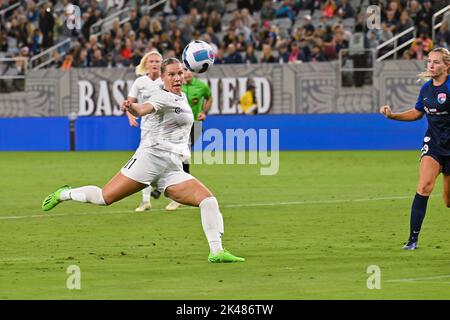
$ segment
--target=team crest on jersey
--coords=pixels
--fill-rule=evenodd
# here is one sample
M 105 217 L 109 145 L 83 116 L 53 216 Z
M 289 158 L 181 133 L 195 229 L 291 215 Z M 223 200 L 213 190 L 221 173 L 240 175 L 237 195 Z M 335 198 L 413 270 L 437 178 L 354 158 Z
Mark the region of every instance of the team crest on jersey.
M 181 113 L 182 109 L 180 107 L 176 107 L 174 111 L 175 111 L 176 115 L 177 114 Z
M 439 93 L 437 97 L 438 102 L 441 104 L 443 104 L 446 100 L 446 93 Z

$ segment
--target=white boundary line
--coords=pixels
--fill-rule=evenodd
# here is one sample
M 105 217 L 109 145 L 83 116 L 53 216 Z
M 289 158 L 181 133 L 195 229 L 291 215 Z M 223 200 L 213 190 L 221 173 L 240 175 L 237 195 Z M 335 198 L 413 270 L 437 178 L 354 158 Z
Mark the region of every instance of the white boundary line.
M 297 205 L 331 204 L 336 203 L 366 202 L 373 201 L 395 200 L 404 199 L 413 199 L 412 194 L 407 196 L 378 197 L 371 198 L 349 199 L 324 200 L 310 201 L 298 201 L 284 202 L 262 203 L 233 204 L 226 205 L 222 205 L 219 207 L 226 208 L 258 207 L 274 206 Z M 12 220 L 34 218 L 38 218 L 55 217 L 73 215 L 97 215 L 106 214 L 129 213 L 134 212 L 130 208 L 129 212 L 128 210 L 101 212 L 86 212 L 72 213 L 50 214 L 29 215 L 17 216 L 6 216 L 0 217 L 0 221 L 3 220 Z M 177 210 L 190 210 L 197 209 L 196 207 L 183 207 Z M 153 212 L 165 211 L 165 209 L 153 209 L 148 212 L 150 213 Z
M 440 276 L 421 277 L 419 278 L 410 278 L 391 280 L 386 280 L 382 282 L 391 283 L 412 282 L 418 281 L 437 280 L 450 278 L 450 275 L 442 275 Z

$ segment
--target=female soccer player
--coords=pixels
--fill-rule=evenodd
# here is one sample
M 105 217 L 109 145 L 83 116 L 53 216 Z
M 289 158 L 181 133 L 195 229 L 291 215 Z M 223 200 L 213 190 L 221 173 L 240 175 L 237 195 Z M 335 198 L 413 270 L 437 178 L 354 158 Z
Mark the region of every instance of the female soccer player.
M 157 92 L 159 92 L 163 84 L 160 75 L 161 71 L 162 55 L 156 51 L 150 51 L 141 59 L 140 63 L 136 68 L 136 74 L 140 77 L 135 80 L 128 95 L 127 100 L 133 102 L 140 102 L 147 101 L 151 96 Z M 151 195 L 157 198 L 161 195 L 157 189 L 152 192 L 152 187 L 150 186 L 142 190 L 142 201 L 135 211 L 142 212 L 151 208 Z M 141 118 L 141 143 L 145 143 L 144 140 L 149 138 L 150 128 L 155 118 L 152 113 Z M 130 126 L 138 127 L 139 125 L 135 117 L 128 112 L 126 112 Z
M 123 102 L 122 109 L 129 112 L 135 116 L 143 116 L 149 114 L 154 114 L 156 120 L 150 129 L 150 138 L 140 145 L 135 154 L 115 176 L 101 189 L 95 186 L 86 186 L 78 188 L 62 187 L 46 197 L 42 205 L 43 210 L 47 211 L 53 208 L 62 201 L 72 200 L 80 202 L 88 202 L 99 205 L 109 205 L 141 190 L 151 184 L 155 186 L 167 196 L 180 203 L 187 205 L 200 207 L 202 226 L 210 247 L 208 261 L 213 263 L 246 261 L 244 258 L 237 257 L 222 248 L 221 237 L 224 231 L 223 224 L 223 218 L 219 210 L 218 202 L 211 192 L 199 181 L 182 169 L 182 160 L 190 156 L 189 143 L 189 136 L 193 120 L 193 113 L 181 88 L 183 77 L 183 66 L 176 58 L 170 58 L 163 61 L 161 65 L 161 77 L 165 88 L 142 104 L 134 103 L 127 100 Z
M 446 206 L 450 208 L 450 76 L 450 52 L 444 48 L 436 48 L 429 53 L 426 71 L 421 74 L 421 78 L 429 79 L 421 88 L 415 107 L 404 112 L 398 113 L 393 113 L 388 105 L 382 106 L 379 111 L 388 118 L 401 121 L 414 121 L 420 119 L 425 113 L 428 121 L 428 129 L 425 135 L 421 157 L 417 192 L 412 203 L 410 226 L 410 236 L 403 249 L 408 250 L 415 250 L 418 245 L 418 238 L 426 211 L 428 199 L 433 189 L 437 177 L 442 171 L 443 175 L 443 198 Z
M 196 124 L 199 125 L 206 119 L 206 114 L 211 107 L 213 101 L 210 87 L 206 83 L 195 77 L 191 71 L 184 65 L 184 80 L 182 86 L 182 91 L 186 96 L 189 104 L 193 112 L 194 120 L 199 122 Z M 180 205 L 177 201 L 171 201 L 166 207 L 167 212 L 177 210 Z M 188 159 L 183 164 L 183 170 L 188 173 L 190 173 L 190 164 Z M 191 146 L 193 146 L 195 142 L 194 127 L 191 128 Z

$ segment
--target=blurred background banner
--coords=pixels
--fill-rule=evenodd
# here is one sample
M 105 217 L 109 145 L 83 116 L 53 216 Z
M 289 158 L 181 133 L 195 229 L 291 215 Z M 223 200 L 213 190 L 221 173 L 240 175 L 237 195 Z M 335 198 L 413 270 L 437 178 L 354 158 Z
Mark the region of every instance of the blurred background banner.
M 381 102 L 392 105 L 400 109 L 406 109 L 414 105 L 420 85 L 417 81 L 417 75 L 423 68 L 423 62 L 415 60 L 399 60 L 374 63 L 373 86 L 340 86 L 337 82 L 353 81 L 357 79 L 352 73 L 342 71 L 336 62 L 325 62 L 317 64 L 283 64 L 215 65 L 206 76 L 199 75 L 210 85 L 213 97 L 213 103 L 209 115 L 230 115 L 239 113 L 238 102 L 240 96 L 244 93 L 249 82 L 255 83 L 256 89 L 257 114 L 307 114 L 346 113 L 376 113 Z M 0 95 L 0 118 L 16 117 L 45 117 L 66 116 L 71 113 L 75 113 L 79 116 L 120 116 L 124 114 L 118 108 L 136 77 L 132 68 L 87 68 L 70 70 L 54 69 L 31 70 L 26 76 L 25 91 L 21 92 L 7 93 Z

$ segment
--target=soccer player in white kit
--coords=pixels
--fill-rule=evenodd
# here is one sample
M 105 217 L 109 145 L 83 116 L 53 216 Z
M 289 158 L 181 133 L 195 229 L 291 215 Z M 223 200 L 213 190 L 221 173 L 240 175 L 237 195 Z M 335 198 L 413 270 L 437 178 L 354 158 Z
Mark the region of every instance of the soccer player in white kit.
M 150 184 L 155 186 L 167 196 L 173 200 L 186 205 L 196 206 L 200 208 L 202 226 L 210 247 L 208 261 L 212 263 L 233 262 L 241 262 L 246 260 L 233 255 L 222 247 L 222 242 L 221 238 L 224 231 L 223 218 L 217 201 L 213 194 L 198 180 L 182 170 L 182 161 L 190 156 L 189 143 L 190 131 L 194 120 L 191 108 L 188 103 L 186 96 L 182 93 L 181 88 L 183 77 L 183 66 L 177 58 L 170 58 L 163 61 L 161 65 L 161 77 L 165 88 L 142 104 L 131 102 L 127 100 L 122 104 L 122 109 L 131 113 L 136 116 L 143 116 L 149 114 L 154 114 L 150 135 L 151 139 L 146 140 L 139 147 L 134 155 L 116 175 L 101 189 L 96 186 L 87 186 L 76 188 L 72 188 L 66 185 L 47 196 L 42 203 L 42 209 L 47 212 L 63 201 L 73 200 L 79 202 L 87 202 L 99 205 L 109 205 L 141 190 Z
M 153 95 L 161 90 L 163 83 L 160 77 L 160 71 L 162 60 L 162 55 L 156 51 L 150 51 L 144 55 L 136 69 L 136 75 L 141 76 L 135 80 L 129 92 L 127 99 L 128 101 L 141 103 L 148 100 Z M 142 190 L 142 201 L 134 211 L 141 212 L 151 209 L 151 199 L 152 187 L 150 186 Z M 151 123 L 150 118 L 155 117 L 152 113 L 141 118 L 140 128 L 141 130 L 141 144 L 144 140 L 149 138 Z M 140 125 L 139 124 L 134 116 L 128 112 L 126 112 L 130 126 L 137 127 Z M 155 192 L 160 193 L 156 189 Z

